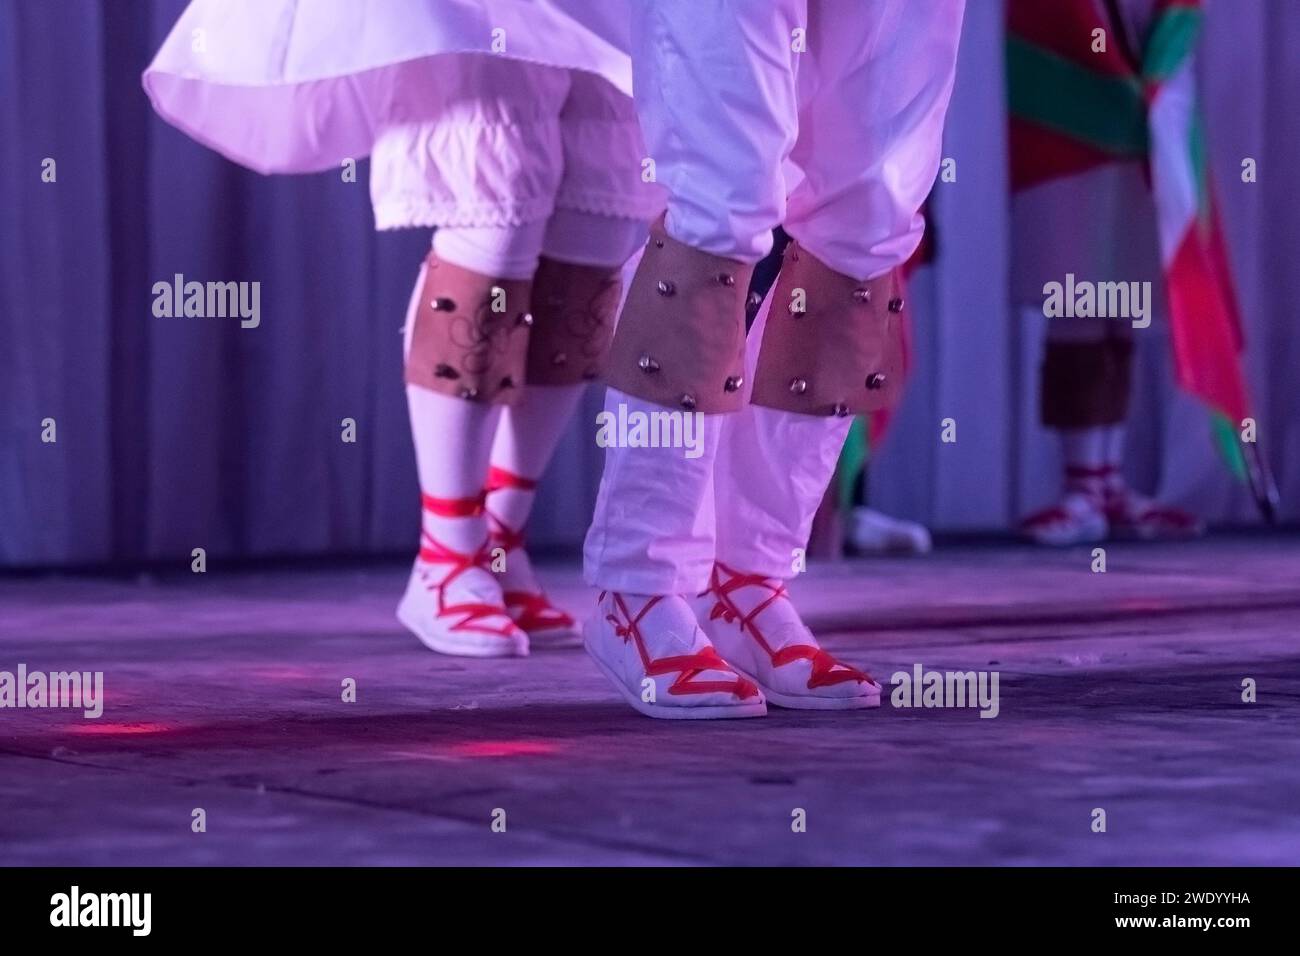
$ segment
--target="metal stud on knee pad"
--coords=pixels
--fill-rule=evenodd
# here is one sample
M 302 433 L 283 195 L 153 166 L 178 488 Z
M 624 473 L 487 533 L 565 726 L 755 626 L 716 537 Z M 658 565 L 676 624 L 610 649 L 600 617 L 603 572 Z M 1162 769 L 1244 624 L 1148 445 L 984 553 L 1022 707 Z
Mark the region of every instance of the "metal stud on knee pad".
M 896 401 L 902 370 L 902 299 L 893 273 L 864 282 L 834 271 L 793 241 L 787 248 L 773 294 L 776 302 L 790 302 L 790 309 L 773 309 L 769 314 L 760 349 L 752 396 L 754 404 L 800 413 L 841 417 L 887 407 Z
M 708 413 L 739 411 L 743 387 L 744 309 L 752 266 L 697 250 L 667 236 L 662 219 L 652 227 L 651 237 L 632 283 L 614 339 L 606 378 L 610 385 L 626 393 L 668 407 Z
M 529 331 L 534 319 L 529 311 L 531 281 L 509 280 L 484 275 L 441 260 L 431 251 L 415 317 L 405 369 L 405 383 L 466 400 L 500 403 L 512 402 L 524 380 Z
M 621 289 L 619 269 L 578 265 L 543 257 L 533 280 L 532 312 L 534 321 L 528 349 L 527 380 L 529 384 L 570 385 L 594 380 L 602 376 L 614 330 L 615 314 Z

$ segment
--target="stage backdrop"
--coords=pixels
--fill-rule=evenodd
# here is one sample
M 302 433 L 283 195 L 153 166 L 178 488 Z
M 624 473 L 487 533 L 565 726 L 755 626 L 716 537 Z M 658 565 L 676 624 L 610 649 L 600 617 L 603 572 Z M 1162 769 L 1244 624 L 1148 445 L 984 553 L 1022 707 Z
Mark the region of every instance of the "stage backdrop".
M 416 546 L 417 495 L 400 380 L 399 325 L 428 232 L 374 234 L 363 165 L 352 184 L 338 174 L 268 179 L 234 167 L 154 118 L 138 76 L 183 6 L 180 1 L 0 0 L 0 462 L 0 565 L 21 567 L 149 560 L 188 562 L 192 548 L 204 547 L 211 558 L 409 552 Z M 1035 422 L 1033 400 L 1041 329 L 1015 321 L 1007 298 L 1008 233 L 1000 3 L 971 0 L 945 155 L 957 159 L 958 182 L 937 186 L 938 261 L 916 279 L 918 371 L 871 476 L 874 503 L 945 530 L 1004 530 L 1017 514 L 1046 500 L 1056 483 L 1056 451 Z M 1202 64 L 1211 147 L 1247 328 L 1250 372 L 1259 401 L 1262 436 L 1282 484 L 1285 518 L 1300 518 L 1300 336 L 1295 315 L 1300 296 L 1300 200 L 1292 172 L 1300 166 L 1300 4 L 1275 0 L 1212 3 Z M 1137 482 L 1218 522 L 1251 522 L 1254 509 L 1214 456 L 1203 411 L 1172 390 L 1163 344 L 1154 333 L 1143 341 L 1130 471 Z M 599 454 L 591 439 L 599 399 L 593 390 L 544 485 L 532 536 L 541 545 L 572 549 L 581 541 L 598 477 Z M 196 280 L 260 282 L 260 326 L 246 329 L 235 319 L 158 318 L 153 313 L 153 285 L 179 275 Z M 1257 159 L 1258 183 L 1239 182 L 1241 158 Z M 957 443 L 940 443 L 940 421 L 957 420 Z M 341 441 L 344 418 L 356 421 L 355 442 Z M 53 159 L 55 181 L 42 180 Z

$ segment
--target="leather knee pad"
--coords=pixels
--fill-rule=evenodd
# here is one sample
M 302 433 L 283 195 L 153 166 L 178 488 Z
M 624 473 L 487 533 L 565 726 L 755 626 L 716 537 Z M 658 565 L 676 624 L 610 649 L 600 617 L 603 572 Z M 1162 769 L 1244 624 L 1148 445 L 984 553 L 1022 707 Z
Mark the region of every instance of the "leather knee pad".
M 1040 408 L 1042 423 L 1049 428 L 1068 429 L 1111 425 L 1123 422 L 1127 417 L 1130 399 L 1132 371 L 1132 342 L 1126 338 L 1112 337 L 1093 342 L 1048 342 L 1041 367 Z
M 405 382 L 471 401 L 507 404 L 513 402 L 524 382 L 529 335 L 533 320 L 530 310 L 531 281 L 502 279 L 465 269 L 438 258 L 431 251 L 415 317 L 410 347 L 406 359 Z
M 903 375 L 902 291 L 895 272 L 864 282 L 834 271 L 792 240 L 785 250 L 760 348 L 752 394 L 753 404 L 810 415 L 838 415 L 860 414 L 895 405 L 900 395 Z
M 673 239 L 664 229 L 662 216 L 651 228 L 651 236 L 633 280 L 613 340 L 606 377 L 609 385 L 626 393 L 666 407 L 713 413 L 735 412 L 741 408 L 744 361 L 744 304 L 753 265 L 703 252 Z
M 614 330 L 614 322 L 621 289 L 620 269 L 578 265 L 542 257 L 533 281 L 531 310 L 534 320 L 530 333 L 527 358 L 527 383 L 543 385 L 572 385 L 596 379 L 602 375 Z

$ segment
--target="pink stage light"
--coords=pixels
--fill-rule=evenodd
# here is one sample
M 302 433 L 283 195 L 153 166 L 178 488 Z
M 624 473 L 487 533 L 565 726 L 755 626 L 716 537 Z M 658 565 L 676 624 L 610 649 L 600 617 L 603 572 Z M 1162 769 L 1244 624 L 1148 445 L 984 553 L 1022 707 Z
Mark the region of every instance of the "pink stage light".
M 72 725 L 69 729 L 76 733 L 82 734 L 105 735 L 125 735 L 158 734 L 171 732 L 180 728 L 173 725 L 146 722 L 136 723 L 92 723 L 88 722 Z
M 549 755 L 557 753 L 560 749 L 556 744 L 535 740 L 492 740 L 488 741 L 474 741 L 452 745 L 447 751 L 449 755 L 461 757 L 508 757 Z

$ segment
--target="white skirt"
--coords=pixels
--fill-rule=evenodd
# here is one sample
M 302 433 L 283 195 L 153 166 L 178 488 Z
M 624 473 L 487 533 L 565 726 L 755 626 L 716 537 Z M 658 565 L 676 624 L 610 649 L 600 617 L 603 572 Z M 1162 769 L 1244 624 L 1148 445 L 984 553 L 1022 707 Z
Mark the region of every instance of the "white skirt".
M 595 213 L 650 220 L 662 206 L 662 192 L 639 176 L 644 149 L 632 107 L 627 0 L 192 0 L 143 75 L 143 85 L 160 117 L 231 160 L 261 173 L 301 173 L 332 169 L 374 153 L 371 187 L 379 228 L 415 225 L 500 225 L 536 219 L 558 205 Z

